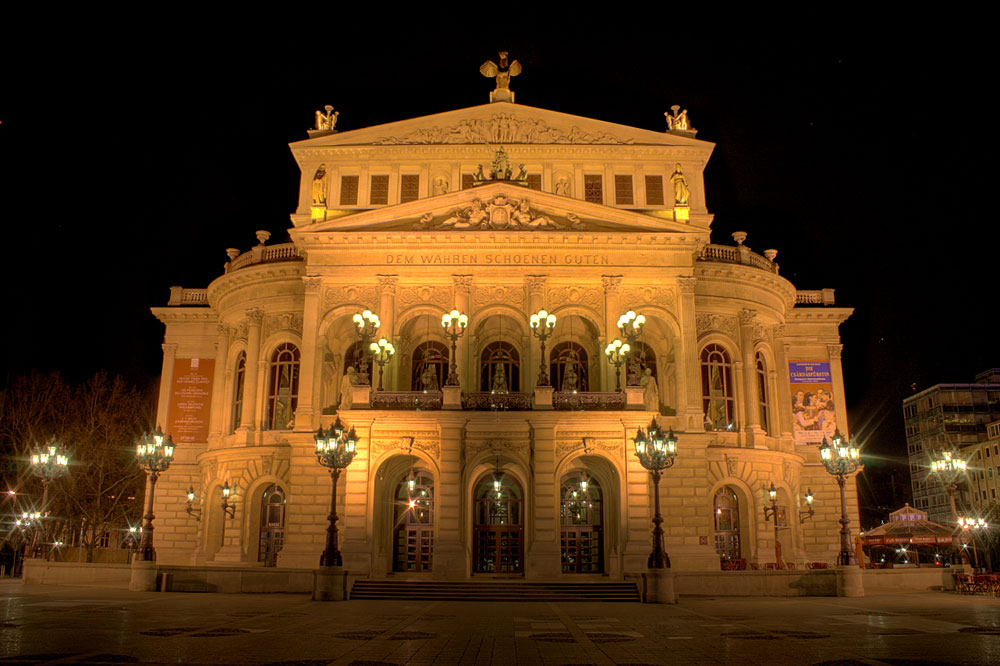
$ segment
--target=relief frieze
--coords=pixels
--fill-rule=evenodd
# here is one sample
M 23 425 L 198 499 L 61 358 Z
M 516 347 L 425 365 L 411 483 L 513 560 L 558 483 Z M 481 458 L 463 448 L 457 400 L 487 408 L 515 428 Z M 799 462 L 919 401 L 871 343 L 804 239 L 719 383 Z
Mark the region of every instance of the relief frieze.
M 453 300 L 452 288 L 443 286 L 425 286 L 412 286 L 400 287 L 397 294 L 396 301 L 400 307 L 405 308 L 417 304 L 424 304 L 426 303 L 435 304 L 445 308 L 451 308 Z
M 429 212 L 412 225 L 414 230 L 479 230 L 492 231 L 515 230 L 583 230 L 587 227 L 574 213 L 568 213 L 563 217 L 545 215 L 531 208 L 530 201 L 526 198 L 517 199 L 509 198 L 506 194 L 500 193 L 485 201 L 476 197 L 470 204 L 454 208 L 442 215 L 437 216 Z
M 703 313 L 697 315 L 696 321 L 698 336 L 712 330 L 719 331 L 735 336 L 737 329 L 737 321 L 735 317 L 729 317 L 717 314 Z
M 633 308 L 639 305 L 656 305 L 668 307 L 673 307 L 675 300 L 675 296 L 673 288 L 664 288 L 645 286 L 646 287 L 625 288 L 622 293 L 622 301 L 625 306 Z
M 632 138 L 621 138 L 606 132 L 590 132 L 573 125 L 569 130 L 549 126 L 547 122 L 536 118 L 518 118 L 508 113 L 500 113 L 485 119 L 466 119 L 451 127 L 439 126 L 419 128 L 403 135 L 379 137 L 373 141 L 373 145 L 428 144 L 512 144 L 516 143 L 535 144 L 632 144 Z
M 595 310 L 599 311 L 603 309 L 604 296 L 601 290 L 594 288 L 572 287 L 554 287 L 547 290 L 547 302 L 550 308 L 567 305 L 583 305 Z
M 302 313 L 294 312 L 288 312 L 284 313 L 266 315 L 263 324 L 263 338 L 266 339 L 278 331 L 290 331 L 301 334 L 303 324 Z
M 519 307 L 524 303 L 524 288 L 520 286 L 504 286 L 500 285 L 480 286 L 477 285 L 472 294 L 472 301 L 473 309 L 477 310 L 490 305 L 497 304 L 507 304 Z
M 339 287 L 328 287 L 324 293 L 323 302 L 328 306 L 334 306 L 347 303 L 359 304 L 368 307 L 374 307 L 378 302 L 378 298 L 377 291 L 375 286 L 343 286 Z

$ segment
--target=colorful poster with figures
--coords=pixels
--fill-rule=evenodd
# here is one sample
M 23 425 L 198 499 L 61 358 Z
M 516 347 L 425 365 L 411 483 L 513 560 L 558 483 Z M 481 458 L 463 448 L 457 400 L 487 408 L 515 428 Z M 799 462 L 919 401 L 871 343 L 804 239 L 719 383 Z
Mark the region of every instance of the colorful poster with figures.
M 789 378 L 790 382 L 793 420 L 793 432 L 796 444 L 817 444 L 832 436 L 837 427 L 835 417 L 832 379 L 829 361 L 799 361 L 789 363 Z
M 175 443 L 206 442 L 208 436 L 214 366 L 214 359 L 184 358 L 175 361 L 169 408 L 169 416 L 166 434 L 169 434 Z

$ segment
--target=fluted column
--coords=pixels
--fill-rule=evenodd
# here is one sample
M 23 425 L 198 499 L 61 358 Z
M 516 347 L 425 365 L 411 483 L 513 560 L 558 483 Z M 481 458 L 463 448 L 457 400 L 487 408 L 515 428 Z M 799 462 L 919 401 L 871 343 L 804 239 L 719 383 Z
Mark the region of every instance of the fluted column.
M 161 347 L 164 353 L 159 392 L 157 414 L 157 423 L 165 430 L 168 428 L 169 406 L 177 348 L 177 343 L 163 343 Z
M 704 412 L 701 396 L 700 367 L 696 314 L 695 289 L 697 277 L 678 277 L 678 314 L 681 329 L 680 352 L 677 356 L 678 402 L 677 411 L 679 423 L 683 423 L 686 430 L 698 430 L 704 428 Z
M 604 302 L 605 310 L 603 338 L 598 346 L 598 350 L 601 354 L 600 362 L 602 369 L 602 385 L 601 390 L 608 391 L 612 390 L 616 383 L 614 378 L 615 374 L 611 365 L 603 355 L 604 346 L 613 340 L 618 336 L 617 321 L 622 312 L 621 299 L 621 291 L 622 275 L 603 275 L 602 279 L 605 297 Z M 628 369 L 627 364 L 621 369 L 627 375 Z M 627 382 L 624 376 L 622 380 L 623 387 Z
M 473 360 L 470 353 L 470 343 L 471 337 L 468 332 L 458 339 L 457 348 L 457 361 L 458 372 L 463 392 L 479 390 L 474 381 L 475 372 Z M 454 307 L 464 314 L 469 314 L 471 303 L 472 275 L 453 275 L 454 293 Z M 470 322 L 470 327 L 476 327 L 478 322 Z
M 386 338 L 400 349 L 400 341 L 396 338 L 395 323 L 395 301 L 398 279 L 398 275 L 389 275 L 381 274 L 377 276 L 379 288 L 379 315 L 381 323 L 379 335 Z M 387 390 L 398 388 L 396 381 L 398 374 L 397 369 L 402 360 L 398 358 L 393 358 L 384 368 L 383 386 Z M 378 386 L 377 382 L 373 385 Z
M 774 349 L 776 369 L 776 394 L 773 398 L 774 408 L 771 412 L 776 415 L 782 438 L 791 438 L 793 434 L 792 414 L 790 408 L 791 390 L 788 372 L 788 358 L 789 346 L 785 341 L 785 324 L 779 324 L 774 327 L 773 331 Z
M 845 436 L 850 432 L 847 426 L 847 414 L 845 400 L 845 394 L 841 361 L 841 357 L 843 348 L 843 344 L 828 344 L 827 348 L 830 365 L 831 374 L 835 403 L 836 425 Z
M 221 323 L 217 326 L 218 336 L 216 346 L 211 403 L 210 422 L 210 436 L 218 436 L 224 434 L 226 405 L 225 403 L 227 363 L 231 332 L 231 328 Z
M 541 361 L 539 344 L 536 338 L 529 333 L 528 342 L 524 348 L 524 362 L 522 366 L 522 391 L 531 393 L 536 385 L 539 365 Z M 528 310 L 525 314 L 527 319 L 545 306 L 545 289 L 547 282 L 547 275 L 526 275 L 525 284 L 527 292 L 527 304 Z
M 322 277 L 316 276 L 304 276 L 303 280 L 304 286 L 304 296 L 300 359 L 300 371 L 297 402 L 294 418 L 296 431 L 312 431 L 318 427 L 321 410 L 316 404 L 320 393 L 320 386 L 322 379 L 322 355 L 318 350 L 318 330 L 320 314 Z
M 752 444 L 758 444 L 754 441 L 754 434 L 761 434 L 759 412 L 759 404 L 754 347 L 753 327 L 756 320 L 757 313 L 750 309 L 742 309 L 739 314 L 739 326 L 741 355 L 743 363 L 743 401 L 745 405 L 745 411 L 744 429 L 748 434 Z
M 257 423 L 257 416 L 259 411 L 258 398 L 259 369 L 261 336 L 261 326 L 263 318 L 263 311 L 259 308 L 251 308 L 246 311 L 248 324 L 246 370 L 245 375 L 244 397 L 240 428 L 250 431 L 255 430 Z

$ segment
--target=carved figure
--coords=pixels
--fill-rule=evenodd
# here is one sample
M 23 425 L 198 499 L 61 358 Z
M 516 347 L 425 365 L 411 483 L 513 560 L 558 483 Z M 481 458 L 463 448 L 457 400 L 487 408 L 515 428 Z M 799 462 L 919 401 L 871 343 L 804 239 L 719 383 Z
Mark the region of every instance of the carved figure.
M 505 89 L 509 88 L 510 77 L 519 75 L 523 69 L 521 65 L 516 59 L 512 62 L 508 63 L 508 51 L 501 51 L 499 54 L 499 65 L 490 60 L 486 61 L 480 68 L 480 71 L 483 76 L 496 79 L 496 89 Z
M 315 129 L 318 131 L 334 131 L 339 113 L 335 112 L 333 105 L 325 105 L 326 114 L 318 110 L 315 113 Z
M 483 169 L 483 165 L 479 164 L 476 172 L 474 176 L 474 181 L 480 182 L 485 180 L 485 175 Z
M 563 378 L 561 389 L 562 392 L 574 392 L 578 391 L 579 385 L 579 380 L 577 372 L 575 370 L 575 364 L 571 363 L 567 365 Z
M 647 411 L 659 412 L 660 408 L 659 393 L 658 387 L 656 379 L 652 374 L 652 369 L 647 367 L 640 381 L 640 385 L 644 388 L 644 406 Z
M 338 405 L 338 409 L 343 410 L 350 410 L 353 402 L 353 386 L 357 385 L 360 380 L 358 372 L 354 366 L 349 366 L 342 378 L 340 388 L 340 400 Z
M 515 180 L 523 182 L 527 180 L 527 173 L 526 168 L 524 164 L 519 164 L 519 172 Z
M 571 191 L 570 184 L 569 180 L 565 177 L 560 177 L 557 181 L 555 185 L 555 194 L 562 196 L 571 196 Z
M 683 109 L 678 105 L 674 105 L 670 107 L 674 114 L 672 116 L 669 111 L 664 113 L 667 123 L 668 131 L 672 131 L 676 130 L 688 132 L 692 132 L 696 131 L 691 126 L 689 121 L 687 109 Z
M 315 173 L 313 178 L 311 190 L 312 198 L 312 202 L 314 206 L 326 206 L 327 202 L 327 173 L 325 168 L 325 164 L 321 164 Z
M 421 375 L 421 384 L 424 391 L 438 391 L 439 389 L 437 375 L 433 367 L 434 366 L 426 365 Z
M 449 190 L 449 182 L 446 178 L 442 177 L 438 177 L 434 179 L 432 186 L 432 192 L 435 196 L 447 193 Z
M 492 163 L 491 178 L 493 180 L 503 179 L 504 180 L 510 180 L 512 171 L 509 158 L 502 146 L 496 152 Z
M 626 383 L 630 386 L 639 386 L 641 369 L 639 360 L 634 354 L 629 356 L 627 368 L 627 374 Z
M 674 193 L 675 205 L 687 205 L 690 197 L 690 192 L 686 178 L 679 163 L 676 163 L 674 171 L 670 177 L 670 181 L 673 185 L 674 189 Z
M 495 363 L 495 371 L 492 384 L 491 392 L 496 393 L 508 393 L 508 387 L 505 372 L 502 363 Z

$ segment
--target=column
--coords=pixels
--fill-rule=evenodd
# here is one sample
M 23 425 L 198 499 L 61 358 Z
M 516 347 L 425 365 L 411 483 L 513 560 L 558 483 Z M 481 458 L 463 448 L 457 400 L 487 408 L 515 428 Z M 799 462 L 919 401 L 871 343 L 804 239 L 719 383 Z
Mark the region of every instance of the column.
M 379 308 L 378 312 L 381 324 L 379 335 L 386 338 L 400 350 L 402 346 L 396 337 L 395 324 L 395 299 L 398 280 L 398 275 L 385 275 L 381 274 L 376 276 L 378 281 L 379 289 Z M 396 379 L 398 374 L 397 369 L 402 359 L 394 357 L 384 368 L 385 373 L 383 381 L 384 390 L 393 390 L 397 388 Z
M 317 408 L 316 402 L 320 393 L 320 384 L 322 380 L 322 353 L 317 350 L 321 297 L 322 278 L 318 276 L 304 276 L 303 280 L 304 286 L 304 298 L 300 355 L 298 397 L 294 418 L 296 431 L 313 431 L 318 427 L 321 408 Z
M 441 423 L 440 479 L 435 484 L 436 495 L 435 508 L 438 514 L 434 545 L 432 570 L 434 579 L 443 580 L 463 580 L 467 578 L 468 564 L 463 536 L 461 506 L 464 498 L 461 471 L 462 425 L 456 422 Z
M 475 365 L 470 353 L 470 336 L 467 331 L 457 342 L 457 359 L 456 359 L 461 386 L 463 392 L 469 392 L 477 389 L 474 381 L 475 373 L 474 369 Z M 471 302 L 472 275 L 453 275 L 454 293 L 454 306 L 461 313 L 469 315 Z M 476 325 L 470 320 L 470 327 Z
M 756 321 L 757 313 L 750 309 L 742 309 L 739 314 L 739 328 L 742 363 L 744 376 L 742 386 L 745 420 L 742 427 L 747 436 L 748 444 L 753 447 L 763 446 L 763 432 L 760 425 L 759 402 L 754 345 L 753 327 Z
M 678 314 L 681 329 L 680 344 L 680 352 L 676 357 L 678 388 L 678 424 L 688 431 L 704 430 L 704 413 L 701 397 L 700 365 L 697 332 L 695 292 L 697 277 L 678 277 Z
M 157 413 L 157 424 L 162 428 L 167 428 L 167 423 L 169 416 L 169 405 L 172 386 L 172 381 L 176 357 L 177 347 L 177 343 L 162 343 L 162 348 L 164 355 L 160 384 Z
M 603 370 L 602 375 L 603 379 L 602 390 L 607 391 L 613 390 L 616 384 L 614 368 L 603 355 L 604 347 L 618 336 L 617 321 L 622 312 L 621 299 L 621 291 L 622 275 L 603 275 L 602 280 L 604 288 L 605 300 L 604 337 L 597 349 L 603 356 L 600 360 Z M 623 387 L 627 384 L 627 365 L 623 365 L 621 369 L 622 374 L 621 383 Z
M 220 323 L 217 328 L 219 334 L 216 344 L 215 362 L 211 402 L 210 423 L 210 437 L 224 435 L 225 427 L 224 423 L 226 407 L 225 401 L 226 389 L 227 363 L 231 328 Z
M 849 432 L 847 420 L 847 414 L 845 402 L 845 395 L 841 359 L 843 344 L 828 344 L 827 348 L 830 365 L 835 404 L 835 413 L 837 426 L 840 430 L 842 435 L 847 436 Z
M 776 370 L 776 393 L 772 399 L 774 407 L 772 411 L 777 417 L 776 428 L 783 438 L 792 438 L 793 434 L 792 416 L 790 408 L 791 390 L 788 373 L 788 355 L 790 347 L 785 341 L 785 324 L 780 324 L 773 327 L 773 335 Z
M 263 311 L 259 308 L 250 308 L 245 312 L 248 321 L 247 352 L 243 407 L 240 428 L 247 431 L 253 431 L 256 427 L 256 417 L 259 410 L 257 398 L 258 394 L 259 370 L 261 334 L 261 326 L 263 318 Z
M 529 343 L 524 348 L 524 360 L 522 368 L 522 392 L 531 392 L 536 385 L 538 374 L 538 368 L 541 361 L 539 343 L 533 334 L 529 334 Z M 525 279 L 526 290 L 528 296 L 526 317 L 530 318 L 530 315 L 536 313 L 545 306 L 545 289 L 547 282 L 547 275 L 527 275 Z

